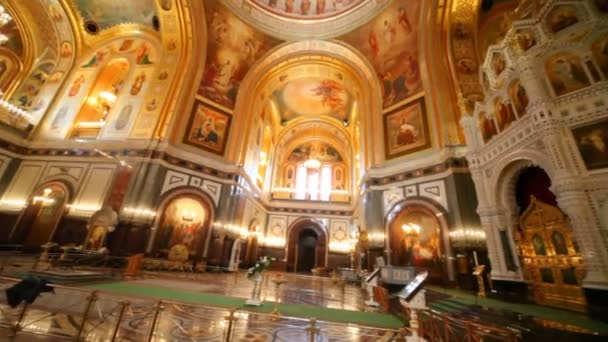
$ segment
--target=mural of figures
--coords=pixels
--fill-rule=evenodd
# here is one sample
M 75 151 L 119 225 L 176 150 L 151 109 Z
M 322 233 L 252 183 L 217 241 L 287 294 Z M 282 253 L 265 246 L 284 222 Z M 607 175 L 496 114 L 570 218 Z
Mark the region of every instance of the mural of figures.
M 207 62 L 198 94 L 228 108 L 233 108 L 235 104 L 239 85 L 252 64 L 269 49 L 280 42 L 269 37 L 248 26 L 226 9 L 216 0 L 205 1 L 207 12 L 211 14 L 207 16 L 208 37 Z
M 150 50 L 150 45 L 146 42 L 142 42 L 136 51 L 136 57 L 135 55 L 136 64 L 141 65 L 145 65 L 154 63 L 150 60 L 149 52 Z
M 511 107 L 510 104 L 506 103 L 500 98 L 496 98 L 494 101 L 494 115 L 497 121 L 499 129 L 502 131 L 506 129 L 514 120 L 515 122 L 515 116 Z
M 97 66 L 105 60 L 105 58 L 109 56 L 111 52 L 109 48 L 103 48 L 98 51 L 95 54 L 88 62 L 81 66 L 84 68 L 93 67 Z
M 186 143 L 220 155 L 223 155 L 230 127 L 231 116 L 220 111 L 206 104 L 201 101 L 197 100 L 193 108 L 184 142 Z
M 389 113 L 385 114 L 384 119 L 385 151 L 387 160 L 406 154 L 421 150 L 430 147 L 431 143 L 429 134 L 428 121 L 423 97 L 405 105 Z
M 146 74 L 142 71 L 135 79 L 132 85 L 130 90 L 130 94 L 134 96 L 138 95 L 146 79 Z
M 80 75 L 80 76 L 76 78 L 72 84 L 68 93 L 69 98 L 70 97 L 74 97 L 79 93 L 82 86 L 86 81 L 84 75 Z
M 529 99 L 526 91 L 521 84 L 519 80 L 516 80 L 510 85 L 509 90 L 509 94 L 512 102 L 518 115 L 520 116 L 524 115 L 527 106 L 529 102 Z
M 547 75 L 556 95 L 558 96 L 572 92 L 581 89 L 590 85 L 590 82 L 584 70 L 581 62 L 581 58 L 573 54 L 567 53 L 559 53 L 548 59 L 546 63 L 546 71 Z
M 295 148 L 288 154 L 286 162 L 297 163 L 304 162 L 312 157 L 323 163 L 339 163 L 344 160 L 338 151 L 330 145 L 324 142 L 309 142 L 298 146 Z
M 158 235 L 156 238 L 156 252 L 163 256 L 167 256 L 170 250 L 177 245 L 183 245 L 187 250 L 189 255 L 194 255 L 203 248 L 206 237 L 206 233 L 204 227 L 209 215 L 203 206 L 198 200 L 188 197 L 181 197 L 171 201 L 165 208 L 162 218 L 160 222 Z
M 23 52 L 23 43 L 19 29 L 11 16 L 1 4 L 0 7 L 0 14 L 4 23 L 1 28 L 1 32 L 3 36 L 3 40 L 0 46 L 7 49 L 11 51 L 18 56 L 22 56 Z
M 536 37 L 534 33 L 531 29 L 522 29 L 518 30 L 515 36 L 516 38 L 516 48 L 522 52 L 524 52 L 535 46 L 537 42 Z
M 317 19 L 335 16 L 345 12 L 355 7 L 364 0 L 252 0 L 253 3 L 270 12 L 285 17 L 297 19 Z
M 66 58 L 72 56 L 73 52 L 72 46 L 70 42 L 66 41 L 65 41 L 61 43 L 60 48 L 60 56 L 64 58 Z
M 497 77 L 505 70 L 506 66 L 506 61 L 504 57 L 501 53 L 497 52 L 493 54 L 491 62 L 491 66 L 494 73 L 495 77 Z
M 546 18 L 546 23 L 551 32 L 556 33 L 579 22 L 577 15 L 576 7 L 565 5 L 563 6 L 558 6 L 552 9 Z
M 488 118 L 486 113 L 480 113 L 479 116 L 479 128 L 481 132 L 484 143 L 486 143 L 494 136 L 498 133 L 493 119 L 492 118 Z
M 44 105 L 44 100 L 39 95 L 41 89 L 47 81 L 49 77 L 52 73 L 55 67 L 55 65 L 51 63 L 43 63 L 34 69 L 34 70 L 30 75 L 21 85 L 18 91 L 13 95 L 12 100 L 24 109 L 37 110 Z
M 309 78 L 302 78 L 291 81 L 287 81 L 283 87 L 273 92 L 271 99 L 275 104 L 283 119 L 290 120 L 298 116 L 315 115 L 329 115 L 341 121 L 345 120 L 348 118 L 353 105 L 353 96 L 347 91 L 342 83 L 333 79 Z
M 392 257 L 392 264 L 400 266 L 411 266 L 428 268 L 430 272 L 441 273 L 439 256 L 441 248 L 440 243 L 440 228 L 436 218 L 431 212 L 422 207 L 416 206 L 412 206 L 399 213 L 391 223 L 391 249 L 394 254 Z M 411 227 L 415 227 L 419 230 L 407 230 Z
M 133 0 L 127 1 L 105 0 L 76 0 L 75 5 L 85 21 L 95 21 L 99 26 L 101 30 L 123 23 L 137 23 L 152 26 L 153 17 L 157 16 L 155 0 Z
M 605 78 L 608 78 L 608 34 L 604 34 L 603 36 L 594 42 L 592 46 L 592 50 L 593 56 L 596 62 L 600 69 L 603 73 Z
M 369 23 L 354 31 L 339 38 L 358 49 L 370 62 L 374 67 L 380 79 L 383 83 L 383 106 L 386 108 L 398 103 L 422 91 L 422 83 L 420 74 L 419 51 L 419 41 L 420 1 L 395 1 Z
M 118 131 L 122 130 L 126 127 L 130 120 L 131 114 L 133 110 L 133 105 L 129 104 L 124 107 L 123 107 L 118 116 L 114 124 L 114 128 Z
M 588 170 L 594 170 L 608 167 L 608 119 L 594 124 L 582 127 L 576 128 L 573 131 L 573 135 L 584 162 Z

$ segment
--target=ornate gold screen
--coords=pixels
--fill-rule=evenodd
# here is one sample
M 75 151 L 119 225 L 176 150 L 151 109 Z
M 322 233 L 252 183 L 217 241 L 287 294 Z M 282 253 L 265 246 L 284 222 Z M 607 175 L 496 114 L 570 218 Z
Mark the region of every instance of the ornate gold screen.
M 585 273 L 583 259 L 575 240 L 572 229 L 567 219 L 560 209 L 538 200 L 531 195 L 531 203 L 520 218 L 521 230 L 515 233 L 515 238 L 523 265 L 524 277 L 532 289 L 535 300 L 538 304 L 553 306 L 578 311 L 586 311 L 586 302 L 581 284 Z

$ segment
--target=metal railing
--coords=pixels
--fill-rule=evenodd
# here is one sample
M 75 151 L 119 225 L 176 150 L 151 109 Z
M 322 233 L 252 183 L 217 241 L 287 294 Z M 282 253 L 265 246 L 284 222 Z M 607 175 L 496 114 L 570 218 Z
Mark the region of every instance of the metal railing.
M 138 341 L 211 339 L 221 341 L 229 341 L 240 340 L 246 336 L 280 334 L 287 340 L 293 340 L 294 335 L 299 341 L 306 335 L 306 341 L 314 341 L 345 337 L 357 341 L 404 341 L 409 332 L 405 327 L 399 330 L 385 329 L 348 324 L 276 315 L 249 312 L 240 308 L 223 308 L 165 300 L 158 300 L 129 296 L 128 301 L 122 296 L 99 291 L 52 284 L 55 294 L 43 294 L 32 304 L 23 303 L 14 309 L 8 306 L 5 295 L 5 289 L 15 284 L 20 279 L 0 277 L 0 329 L 6 329 L 13 337 L 22 334 L 38 334 L 66 340 L 99 342 L 104 341 L 134 340 Z

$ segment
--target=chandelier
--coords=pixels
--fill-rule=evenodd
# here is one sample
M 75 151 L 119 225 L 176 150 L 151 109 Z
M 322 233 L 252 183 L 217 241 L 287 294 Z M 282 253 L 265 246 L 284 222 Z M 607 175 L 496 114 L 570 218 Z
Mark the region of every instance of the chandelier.
M 310 158 L 303 163 L 304 167 L 308 168 L 306 169 L 311 169 L 315 170 L 320 168 L 321 164 L 321 162 L 317 159 L 311 156 Z

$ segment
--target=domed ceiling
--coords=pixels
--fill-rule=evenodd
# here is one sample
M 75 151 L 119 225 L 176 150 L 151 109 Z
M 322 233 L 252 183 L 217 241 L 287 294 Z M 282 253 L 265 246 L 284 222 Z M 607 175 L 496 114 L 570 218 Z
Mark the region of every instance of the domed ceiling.
M 156 9 L 155 0 L 131 0 L 127 1 L 113 0 L 74 0 L 75 4 L 85 23 L 89 21 L 93 21 L 98 25 L 100 30 L 103 30 L 122 23 L 135 23 L 149 26 L 153 26 L 153 18 L 157 16 Z M 170 1 L 161 1 L 163 8 L 171 7 Z
M 335 0 L 331 1 L 327 0 L 249 0 L 254 4 L 271 13 L 291 19 L 303 19 L 312 20 L 337 16 L 348 11 L 353 9 L 358 5 L 362 4 L 365 0 Z
M 265 33 L 283 40 L 292 40 L 316 38 L 323 39 L 336 37 L 362 25 L 374 17 L 389 4 L 391 0 L 251 0 L 225 0 L 224 4 L 243 20 Z

